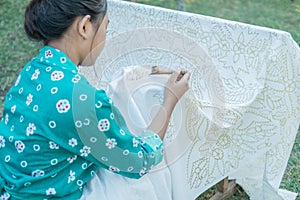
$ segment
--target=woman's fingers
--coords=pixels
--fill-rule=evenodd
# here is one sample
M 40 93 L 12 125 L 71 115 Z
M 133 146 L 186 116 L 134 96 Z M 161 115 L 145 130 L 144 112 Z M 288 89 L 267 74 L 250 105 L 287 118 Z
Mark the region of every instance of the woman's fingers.
M 174 83 L 178 82 L 184 77 L 186 78 L 184 79 L 188 81 L 190 77 L 190 73 L 186 72 L 188 71 L 180 70 L 180 69 L 178 70 L 173 72 L 169 80 Z
M 189 81 L 190 77 L 191 74 L 188 72 L 186 72 L 183 77 L 186 81 Z
M 177 82 L 182 82 L 183 81 L 188 82 L 190 78 L 190 73 L 186 71 L 185 70 L 183 74 L 182 72 L 178 75 Z
M 177 81 L 180 74 L 180 72 L 178 71 L 174 71 L 171 76 L 169 80 L 171 81 L 169 82 L 175 83 Z

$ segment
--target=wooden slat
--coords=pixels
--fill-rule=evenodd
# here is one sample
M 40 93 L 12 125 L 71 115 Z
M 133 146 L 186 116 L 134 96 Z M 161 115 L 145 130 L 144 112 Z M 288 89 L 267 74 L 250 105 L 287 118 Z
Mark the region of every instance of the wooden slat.
M 223 200 L 227 199 L 233 195 L 236 191 L 236 182 L 234 181 L 229 181 L 228 178 L 226 178 L 220 182 L 217 186 L 217 190 L 216 194 L 212 197 L 211 196 L 210 200 Z

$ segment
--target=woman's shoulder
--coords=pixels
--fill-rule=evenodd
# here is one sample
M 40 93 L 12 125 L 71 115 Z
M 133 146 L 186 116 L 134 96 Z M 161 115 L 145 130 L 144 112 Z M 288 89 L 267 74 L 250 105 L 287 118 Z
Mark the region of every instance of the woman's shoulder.
M 55 85 L 61 85 L 64 87 L 72 86 L 78 78 L 78 71 L 77 67 L 68 57 L 65 53 L 59 50 L 49 46 L 46 46 L 41 49 L 39 54 L 30 61 L 23 69 L 20 76 L 24 76 L 28 78 L 32 82 L 48 82 L 48 86 Z
M 45 47 L 40 50 L 40 54 L 33 58 L 25 65 L 17 77 L 15 82 L 7 93 L 8 97 L 8 101 L 13 99 L 23 101 L 29 105 L 31 101 L 38 100 L 48 102 L 52 100 L 71 98 L 74 86 L 82 77 L 78 72 L 77 67 L 68 59 L 64 53 L 54 49 L 50 47 Z

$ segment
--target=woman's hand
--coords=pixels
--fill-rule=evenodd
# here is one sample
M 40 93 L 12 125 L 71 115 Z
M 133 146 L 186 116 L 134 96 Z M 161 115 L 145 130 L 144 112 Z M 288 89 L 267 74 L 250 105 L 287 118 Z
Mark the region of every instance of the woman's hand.
M 173 72 L 173 73 L 169 79 L 165 86 L 164 102 L 164 106 L 170 106 L 173 108 L 189 88 L 189 82 L 190 74 L 191 73 L 187 72 L 183 75 L 180 73 L 180 69 L 179 71 Z

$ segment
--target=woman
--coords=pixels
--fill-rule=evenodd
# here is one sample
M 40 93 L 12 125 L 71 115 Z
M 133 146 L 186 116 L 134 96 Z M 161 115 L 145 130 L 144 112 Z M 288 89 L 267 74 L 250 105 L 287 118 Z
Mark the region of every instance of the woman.
M 109 22 L 107 12 L 107 0 L 32 0 L 26 10 L 24 28 L 30 39 L 44 42 L 44 47 L 40 49 L 40 53 L 29 62 L 21 71 L 15 83 L 7 93 L 4 108 L 3 116 L 0 126 L 0 190 L 2 199 L 46 199 L 50 198 L 63 199 L 79 199 L 86 183 L 91 179 L 100 167 L 121 175 L 131 178 L 139 178 L 145 174 L 162 160 L 163 139 L 173 110 L 178 101 L 188 89 L 189 72 L 178 81 L 179 73 L 175 72 L 171 75 L 165 87 L 164 101 L 158 113 L 149 126 L 143 133 L 136 133 L 137 137 L 129 131 L 124 120 L 116 107 L 103 90 L 98 90 L 90 85 L 84 77 L 78 73 L 77 65 L 84 66 L 93 65 L 104 46 L 107 26 Z

